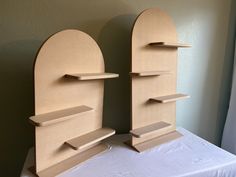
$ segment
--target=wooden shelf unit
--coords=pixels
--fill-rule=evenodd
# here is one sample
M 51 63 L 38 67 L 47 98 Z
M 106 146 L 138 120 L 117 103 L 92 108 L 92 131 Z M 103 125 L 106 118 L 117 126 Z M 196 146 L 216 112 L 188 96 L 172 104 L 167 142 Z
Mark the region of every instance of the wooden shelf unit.
M 133 76 L 138 76 L 140 77 L 145 76 L 143 77 L 148 76 L 160 76 L 168 74 L 171 74 L 171 72 L 167 71 L 144 71 L 140 72 L 130 72 L 130 75 Z
M 29 118 L 30 122 L 36 126 L 46 126 L 61 122 L 75 117 L 90 111 L 94 111 L 92 110 L 94 109 L 87 106 L 83 105 L 75 107 L 66 109 L 51 112 L 37 115 L 36 116 L 32 116 Z
M 79 74 L 67 74 L 63 77 L 67 78 L 79 80 L 81 81 L 86 80 L 90 80 L 105 79 L 115 78 L 119 77 L 119 74 L 111 73 L 81 73 Z
M 102 79 L 116 78 L 120 75 L 113 73 L 106 73 L 103 56 L 99 47 L 93 39 L 87 34 L 78 30 L 69 29 L 57 33 L 48 38 L 41 47 L 36 58 L 34 70 L 35 115 L 29 118 L 30 122 L 35 126 L 35 166 L 34 173 L 40 176 L 57 176 L 58 174 L 71 168 L 75 165 L 82 162 L 95 155 L 104 151 L 110 147 L 100 141 L 116 133 L 114 129 L 102 128 L 103 114 L 104 81 Z M 84 80 L 86 82 L 79 82 Z
M 74 138 L 65 142 L 65 144 L 66 144 L 72 148 L 72 149 L 76 150 L 80 150 L 88 147 L 102 140 L 115 134 L 115 130 L 114 130 L 110 128 L 102 128 L 97 130 L 96 130 L 87 134 Z
M 171 123 L 170 125 L 169 123 L 162 121 L 155 123 L 147 126 L 131 130 L 130 132 L 134 137 L 141 138 L 149 135 L 161 130 L 171 127 Z
M 190 98 L 190 97 L 189 95 L 181 94 L 173 94 L 171 95 L 161 96 L 159 97 L 151 98 L 148 100 L 154 101 L 160 103 L 166 103 L 180 100 Z
M 175 131 L 176 127 L 176 105 L 175 101 L 190 97 L 187 95 L 181 94 L 177 94 L 158 96 L 164 93 L 176 93 L 177 84 L 176 80 L 177 76 L 177 64 L 178 66 L 177 53 L 179 47 L 191 47 L 190 45 L 178 43 L 176 28 L 172 20 L 168 14 L 158 8 L 152 8 L 144 11 L 139 15 L 135 21 L 132 31 L 131 48 L 131 98 L 131 130 L 130 132 L 132 136 L 129 144 L 139 152 L 141 152 L 158 145 L 181 137 L 181 134 Z M 157 103 L 167 103 L 172 102 L 171 104 L 154 104 Z M 144 76 L 159 76 L 157 77 L 151 77 L 147 78 Z M 139 79 L 135 77 L 144 77 Z M 167 76 L 161 77 L 167 74 Z
M 171 47 L 175 48 L 182 47 L 191 47 L 191 45 L 178 43 L 170 42 L 153 42 L 148 44 L 151 46 L 162 47 Z

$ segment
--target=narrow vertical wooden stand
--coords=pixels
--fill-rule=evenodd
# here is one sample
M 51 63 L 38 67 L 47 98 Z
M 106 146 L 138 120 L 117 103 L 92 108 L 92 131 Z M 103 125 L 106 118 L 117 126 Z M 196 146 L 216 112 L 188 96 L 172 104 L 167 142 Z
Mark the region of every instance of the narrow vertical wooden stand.
M 103 97 L 104 87 L 104 83 L 103 79 L 113 78 L 118 77 L 118 74 L 108 73 L 104 73 L 104 61 L 100 49 L 94 40 L 88 35 L 83 32 L 76 30 L 64 30 L 50 37 L 42 46 L 36 58 L 34 72 L 35 100 L 35 116 L 30 117 L 30 121 L 35 127 L 35 173 L 39 176 L 47 177 L 55 176 L 68 169 L 109 148 L 106 144 L 101 143 L 102 140 L 116 133 L 115 130 L 108 128 L 102 128 Z
M 164 12 L 157 8 L 146 10 L 139 15 L 134 25 L 132 33 L 132 60 L 131 64 L 132 66 L 131 70 L 132 86 L 132 120 L 131 125 L 132 125 L 130 133 L 132 134 L 130 145 L 140 152 L 166 142 L 177 138 L 182 135 L 175 130 L 176 126 L 176 105 L 175 101 L 190 97 L 187 95 L 176 93 L 177 56 L 177 49 L 180 47 L 190 47 L 189 45 L 177 43 L 177 36 L 175 27 L 170 17 Z

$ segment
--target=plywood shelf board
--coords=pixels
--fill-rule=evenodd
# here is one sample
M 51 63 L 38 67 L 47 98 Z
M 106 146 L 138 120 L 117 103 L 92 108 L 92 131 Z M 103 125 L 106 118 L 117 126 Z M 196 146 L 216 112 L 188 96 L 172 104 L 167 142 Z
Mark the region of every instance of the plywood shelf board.
M 34 174 L 41 177 L 53 177 L 58 175 L 65 171 L 66 171 L 83 162 L 94 156 L 99 154 L 105 151 L 109 148 L 109 146 L 103 143 L 100 144 L 95 146 L 74 156 L 67 159 L 44 170 L 40 171 L 36 174 L 35 169 L 35 167 L 30 167 L 30 169 L 29 170 Z
M 71 148 L 75 150 L 79 150 L 85 148 L 102 140 L 115 134 L 115 130 L 114 130 L 110 128 L 103 128 L 99 129 L 89 133 L 67 141 L 64 143 L 66 144 L 71 147 Z
M 171 127 L 171 123 L 170 125 L 169 123 L 162 121 L 155 123 L 147 126 L 131 130 L 130 133 L 134 136 L 138 138 L 141 138 L 149 135 L 156 132 L 161 130 L 164 129 Z
M 160 103 L 166 103 L 175 101 L 188 98 L 190 97 L 189 95 L 181 94 L 171 94 L 173 95 L 159 96 L 161 97 L 150 98 L 151 101 L 154 101 Z
M 65 121 L 74 117 L 81 114 L 91 111 L 93 111 L 93 108 L 83 105 L 75 107 L 66 109 L 56 111 L 43 114 L 36 115 L 29 118 L 31 123 L 32 123 L 36 126 L 46 126 L 50 125 L 64 121 Z
M 160 76 L 168 74 L 172 74 L 171 73 L 170 71 L 143 71 L 141 72 L 130 72 L 130 75 L 133 76 Z
M 81 73 L 79 74 L 67 74 L 63 77 L 67 78 L 79 80 L 90 80 L 105 79 L 115 78 L 119 77 L 119 74 L 111 73 Z
M 183 136 L 182 134 L 181 134 L 177 131 L 173 131 L 171 132 L 166 134 L 150 140 L 142 142 L 142 143 L 137 144 L 133 146 L 138 152 L 142 152 L 149 149 L 162 144 L 179 138 Z
M 152 46 L 163 47 L 176 47 L 174 48 L 182 47 L 186 47 L 184 48 L 189 47 L 191 47 L 191 45 L 178 43 L 170 42 L 153 42 L 148 44 Z

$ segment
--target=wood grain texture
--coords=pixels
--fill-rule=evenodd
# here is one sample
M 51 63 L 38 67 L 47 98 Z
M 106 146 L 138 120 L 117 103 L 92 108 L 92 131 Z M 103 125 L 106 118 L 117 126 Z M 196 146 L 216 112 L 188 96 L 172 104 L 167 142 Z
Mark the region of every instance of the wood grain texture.
M 86 113 L 90 111 L 94 111 L 92 110 L 94 109 L 87 106 L 84 105 L 80 106 L 79 106 L 71 108 L 55 111 L 49 113 L 39 114 L 41 115 L 32 116 L 29 118 L 31 123 L 36 126 L 46 126 L 57 123 L 68 120 L 69 119 L 76 117 L 78 117 L 82 114 Z
M 96 130 L 87 134 L 74 138 L 65 142 L 65 143 L 73 149 L 75 150 L 79 150 L 85 148 L 102 140 L 115 134 L 115 130 L 114 130 L 110 128 L 102 128 L 97 130 Z
M 139 15 L 134 24 L 132 33 L 131 52 L 132 56 L 131 65 L 131 76 L 152 76 L 160 74 L 160 77 L 132 77 L 132 83 L 131 88 L 132 92 L 131 101 L 131 132 L 142 129 L 144 127 L 148 127 L 153 124 L 154 125 L 158 122 L 166 122 L 171 125 L 157 131 L 152 131 L 147 136 L 143 136 L 140 134 L 133 134 L 131 140 L 131 144 L 134 148 L 139 144 L 147 142 L 162 135 L 167 134 L 175 130 L 176 124 L 176 102 L 171 102 L 167 104 L 156 104 L 148 99 L 166 95 L 176 94 L 177 70 L 177 51 L 178 47 L 188 47 L 188 45 L 177 43 L 177 36 L 175 26 L 171 18 L 163 11 L 157 8 L 148 9 L 144 11 Z M 156 71 L 166 71 L 171 74 L 161 74 Z M 143 73 L 136 71 L 144 71 Z
M 167 103 L 179 100 L 186 99 L 190 97 L 189 95 L 181 94 L 171 94 L 173 95 L 159 96 L 161 97 L 150 98 L 151 101 L 154 101 L 160 103 Z
M 168 142 L 179 138 L 183 136 L 182 134 L 181 134 L 177 131 L 174 131 L 164 134 L 163 135 L 152 139 L 144 142 L 142 143 L 136 144 L 133 146 L 138 152 L 142 152 L 146 150 L 150 149 L 154 147 Z
M 167 74 L 172 74 L 168 71 L 143 71 L 141 72 L 131 72 L 130 75 L 133 76 L 141 76 L 139 77 L 144 76 L 161 76 Z
M 176 48 L 181 47 L 191 47 L 191 45 L 187 44 L 176 43 L 170 42 L 151 42 L 153 43 L 149 43 L 149 45 L 159 47 L 172 47 Z
M 65 77 L 68 78 L 79 80 L 92 80 L 103 79 L 107 79 L 119 77 L 119 75 L 114 73 L 82 73 L 80 74 L 66 74 Z
M 164 129 L 170 126 L 171 126 L 171 124 L 161 121 L 160 122 L 154 123 L 150 125 L 143 127 L 132 130 L 130 132 L 132 135 L 138 138 L 143 138 L 141 137 L 149 136 L 151 134 L 155 133 L 157 131 L 161 131 L 159 130 Z
M 35 116 L 49 113 L 60 110 L 69 109 L 81 105 L 85 105 L 93 109 L 89 114 L 80 114 L 72 119 L 68 119 L 60 123 L 52 124 L 49 126 L 35 127 L 35 144 L 36 152 L 35 156 L 36 162 L 36 172 L 42 171 L 65 160 L 77 155 L 88 148 L 76 151 L 66 145 L 65 142 L 72 139 L 96 130 L 102 128 L 103 97 L 104 89 L 104 80 L 97 80 L 78 82 L 77 80 L 65 78 L 64 75 L 70 73 L 105 73 L 105 69 L 103 57 L 100 49 L 95 41 L 90 36 L 83 32 L 76 30 L 64 30 L 53 35 L 44 43 L 39 52 L 36 59 L 34 69 L 35 101 Z

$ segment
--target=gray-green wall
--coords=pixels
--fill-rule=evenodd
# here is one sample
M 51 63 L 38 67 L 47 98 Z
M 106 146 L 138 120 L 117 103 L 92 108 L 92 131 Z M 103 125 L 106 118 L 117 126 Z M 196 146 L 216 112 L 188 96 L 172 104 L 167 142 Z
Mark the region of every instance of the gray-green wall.
M 177 103 L 177 124 L 216 144 L 219 142 L 226 112 L 229 93 L 232 61 L 225 47 L 230 44 L 228 40 L 230 6 L 231 0 L 180 0 L 176 1 L 170 0 L 89 0 L 85 1 L 73 0 L 43 0 L 39 1 L 33 0 L 0 0 L 0 98 L 1 122 L 0 126 L 1 148 L 1 175 L 9 177 L 19 176 L 28 148 L 33 145 L 33 127 L 28 124 L 27 120 L 29 116 L 33 114 L 33 62 L 37 51 L 45 39 L 54 33 L 64 29 L 73 28 L 81 30 L 89 34 L 98 42 L 104 55 L 107 71 L 120 73 L 120 78 L 112 80 L 106 82 L 104 106 L 104 124 L 114 128 L 121 133 L 129 132 L 130 113 L 129 79 L 128 74 L 130 66 L 130 34 L 133 23 L 138 14 L 146 8 L 157 7 L 167 11 L 173 18 L 176 25 L 180 41 L 189 43 L 194 46 L 190 49 L 181 49 L 179 54 L 178 75 L 178 91 L 191 94 L 192 99 Z

